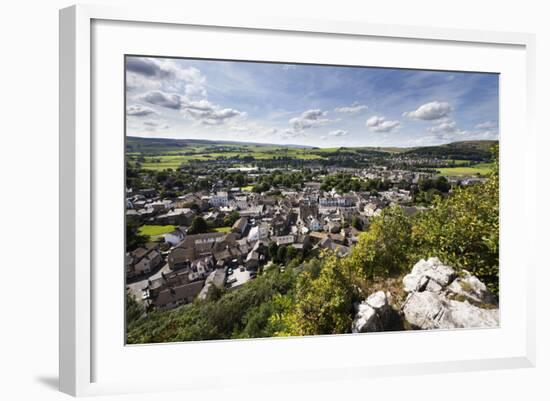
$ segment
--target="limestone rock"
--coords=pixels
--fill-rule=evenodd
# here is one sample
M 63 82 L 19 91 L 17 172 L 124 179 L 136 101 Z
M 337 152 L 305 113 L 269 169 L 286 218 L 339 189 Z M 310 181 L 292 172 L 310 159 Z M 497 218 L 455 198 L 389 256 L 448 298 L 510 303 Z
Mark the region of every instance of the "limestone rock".
M 456 278 L 447 288 L 447 291 L 458 296 L 480 304 L 496 304 L 496 298 L 477 277 L 464 270 L 460 277 Z
M 402 309 L 404 318 L 413 328 L 426 329 L 476 328 L 487 327 L 497 327 L 499 323 L 499 312 L 496 306 L 496 299 L 479 279 L 465 270 L 459 276 L 452 267 L 445 265 L 437 258 L 430 258 L 426 260 L 421 260 L 414 266 L 410 274 L 406 275 L 403 280 L 404 290 L 409 293 Z M 487 308 L 479 306 L 492 306 Z
M 391 319 L 392 309 L 388 303 L 388 296 L 382 291 L 378 291 L 369 296 L 366 300 L 360 303 L 355 306 L 356 311 L 356 315 L 352 323 L 352 332 L 356 333 L 373 332 L 382 331 L 386 329 Z
M 446 286 L 456 277 L 456 272 L 450 267 L 442 263 L 438 258 L 433 257 L 426 260 L 423 259 L 415 264 L 410 274 L 406 275 L 403 280 L 404 288 L 406 292 L 423 291 L 425 290 L 437 292 L 442 290 Z
M 421 292 L 414 292 L 409 295 L 403 308 L 404 317 L 410 325 L 416 328 L 423 329 L 438 329 L 471 328 L 498 327 L 499 323 L 499 313 L 498 309 L 486 309 L 480 308 L 471 304 L 467 301 L 462 302 L 454 300 L 450 300 L 442 293 L 425 291 Z

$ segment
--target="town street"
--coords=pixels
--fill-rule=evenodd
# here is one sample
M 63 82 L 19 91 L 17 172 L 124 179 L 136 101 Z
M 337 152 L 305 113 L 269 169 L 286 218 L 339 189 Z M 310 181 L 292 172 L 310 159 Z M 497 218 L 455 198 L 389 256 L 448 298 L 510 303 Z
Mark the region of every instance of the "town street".
M 140 280 L 126 285 L 127 289 L 129 289 L 131 293 L 137 301 L 142 302 L 142 289 L 148 286 L 148 280 L 153 280 L 161 277 L 163 273 L 168 273 L 171 271 L 169 267 L 168 263 L 165 263 L 158 271 L 149 277 L 145 276 Z

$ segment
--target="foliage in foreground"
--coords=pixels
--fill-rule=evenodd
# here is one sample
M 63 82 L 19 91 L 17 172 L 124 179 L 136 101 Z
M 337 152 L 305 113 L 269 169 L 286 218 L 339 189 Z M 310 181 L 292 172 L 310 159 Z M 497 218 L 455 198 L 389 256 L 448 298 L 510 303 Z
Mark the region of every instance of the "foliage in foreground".
M 162 312 L 156 311 L 148 314 L 146 318 L 128 321 L 128 343 L 139 343 L 220 339 L 247 337 L 260 337 L 273 334 L 263 331 L 269 317 L 275 310 L 270 304 L 275 295 L 284 295 L 294 287 L 295 275 L 291 270 L 281 273 L 276 268 L 248 283 L 240 289 L 223 293 L 211 298 L 219 298 L 203 301 L 198 301 L 175 310 Z
M 456 268 L 466 269 L 477 276 L 488 285 L 489 289 L 498 295 L 499 259 L 499 185 L 498 164 L 494 163 L 493 169 L 485 183 L 455 190 L 451 197 L 444 199 L 437 199 L 432 209 L 428 212 L 420 214 L 413 222 L 412 233 L 412 253 L 417 257 L 435 256 Z

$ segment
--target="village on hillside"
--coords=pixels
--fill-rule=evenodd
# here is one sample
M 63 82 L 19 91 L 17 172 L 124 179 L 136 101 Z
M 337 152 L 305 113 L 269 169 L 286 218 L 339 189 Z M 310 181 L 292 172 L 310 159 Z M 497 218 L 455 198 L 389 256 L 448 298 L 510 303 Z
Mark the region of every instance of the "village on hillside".
M 253 163 L 244 165 L 241 160 L 225 160 L 221 162 L 184 165 L 163 177 L 159 184 L 157 172 L 139 168 L 127 174 L 139 178 L 139 187 L 127 186 L 126 205 L 127 237 L 126 266 L 127 288 L 146 311 L 171 309 L 207 297 L 214 291 L 235 291 L 267 269 L 274 268 L 284 270 L 290 261 L 304 262 L 325 250 L 331 250 L 339 256 L 348 255 L 358 239 L 358 235 L 369 227 L 370 221 L 388 206 L 398 205 L 408 217 L 428 208 L 430 199 L 435 195 L 447 196 L 457 186 L 466 186 L 482 182 L 485 178 L 479 174 L 468 176 L 444 176 L 426 166 L 446 166 L 446 159 L 411 157 L 404 161 L 402 157 L 393 159 L 393 165 L 399 160 L 399 169 L 387 164 L 355 168 L 335 166 L 325 166 L 312 162 L 301 168 L 294 166 L 259 167 Z M 191 173 L 197 176 L 195 182 L 183 184 L 170 178 Z M 300 269 L 300 263 L 295 263 L 294 269 Z M 143 235 L 149 230 L 153 235 Z M 207 184 L 196 184 L 201 180 Z

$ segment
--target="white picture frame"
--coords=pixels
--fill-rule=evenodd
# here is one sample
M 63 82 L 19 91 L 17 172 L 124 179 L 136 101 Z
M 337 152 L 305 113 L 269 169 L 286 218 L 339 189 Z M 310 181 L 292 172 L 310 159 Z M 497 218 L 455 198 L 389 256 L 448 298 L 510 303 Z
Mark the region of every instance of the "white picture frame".
M 122 373 L 137 358 L 155 358 L 155 362 L 172 358 L 184 345 L 172 344 L 125 348 L 121 333 L 107 331 L 107 319 L 94 304 L 94 293 L 102 282 L 101 276 L 94 273 L 99 256 L 94 241 L 102 208 L 93 194 L 98 188 L 98 155 L 103 149 L 94 136 L 99 111 L 92 100 L 94 89 L 92 81 L 98 65 L 93 57 L 105 41 L 93 41 L 94 24 L 104 21 L 109 25 L 133 24 L 116 27 L 117 36 L 112 38 L 113 46 L 126 40 L 119 31 L 132 29 L 136 34 L 146 26 L 157 26 L 160 30 L 190 27 L 234 32 L 245 37 L 256 32 L 324 38 L 338 37 L 343 40 L 377 39 L 392 42 L 404 41 L 436 44 L 443 52 L 446 46 L 481 48 L 510 49 L 510 76 L 515 74 L 514 83 L 521 94 L 515 100 L 522 110 L 502 123 L 503 138 L 508 144 L 501 147 L 501 165 L 505 167 L 512 149 L 519 155 L 520 165 L 515 172 L 504 169 L 501 190 L 502 198 L 511 196 L 509 182 L 518 180 L 526 185 L 534 179 L 528 173 L 535 170 L 534 96 L 534 36 L 529 34 L 373 24 L 357 21 L 325 21 L 253 16 L 227 19 L 205 15 L 187 15 L 183 9 L 170 10 L 151 7 L 114 8 L 109 6 L 79 5 L 60 10 L 60 390 L 74 396 L 132 392 L 198 389 L 207 383 L 209 387 L 235 385 L 222 379 L 212 384 L 206 373 L 196 372 L 184 379 L 175 378 L 138 380 L 121 373 L 119 378 L 102 374 L 101 367 L 109 364 Z M 406 338 L 391 334 L 284 339 L 210 342 L 185 346 L 192 360 L 209 348 L 230 358 L 245 354 L 242 359 L 252 361 L 255 355 L 269 348 L 280 355 L 301 350 L 312 361 L 287 368 L 271 353 L 271 360 L 256 367 L 259 373 L 255 380 L 262 382 L 262 372 L 286 381 L 374 377 L 379 376 L 528 367 L 535 365 L 534 271 L 536 263 L 528 256 L 523 259 L 521 278 L 517 279 L 520 302 L 515 307 L 505 300 L 511 288 L 502 284 L 502 314 L 512 309 L 514 322 L 504 316 L 502 328 L 490 330 L 408 333 Z M 341 355 L 340 349 L 353 349 L 367 342 L 381 342 L 389 336 L 397 343 L 423 343 L 437 343 L 444 338 L 466 344 L 478 336 L 495 347 L 464 354 L 464 359 L 443 354 L 422 360 L 413 355 L 398 362 L 391 360 L 387 363 L 351 360 L 358 356 L 351 353 Z M 537 207 L 528 207 L 528 200 L 518 197 L 503 205 L 502 210 L 513 207 L 512 203 L 522 209 L 520 216 L 503 225 L 504 241 L 513 242 L 516 229 L 525 233 L 517 249 L 508 249 L 501 257 L 513 260 L 521 250 L 528 250 Z M 118 351 L 133 354 L 125 361 L 109 354 L 102 338 L 111 335 L 122 348 Z M 514 137 L 505 135 L 510 128 L 522 128 L 524 145 L 516 144 Z M 105 153 L 101 166 L 117 169 L 116 163 Z M 433 62 L 419 63 L 427 68 L 446 68 L 443 60 L 439 65 Z M 314 360 L 322 348 L 326 353 L 325 360 Z M 122 112 L 124 108 L 114 99 L 115 109 Z M 498 347 L 504 340 L 510 347 L 506 350 Z M 121 301 L 107 291 L 115 303 Z M 502 106 L 510 111 L 512 104 Z M 500 338 L 509 329 L 509 336 Z

